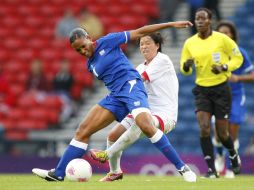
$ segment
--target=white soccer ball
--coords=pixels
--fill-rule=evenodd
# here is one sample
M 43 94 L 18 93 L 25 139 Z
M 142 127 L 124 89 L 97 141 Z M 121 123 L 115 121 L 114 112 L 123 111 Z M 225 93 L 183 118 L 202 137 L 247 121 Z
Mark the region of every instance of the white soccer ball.
M 66 178 L 71 181 L 86 182 L 91 178 L 92 174 L 92 169 L 90 164 L 86 160 L 79 158 L 78 158 L 70 161 L 67 166 L 65 171 L 66 173 Z

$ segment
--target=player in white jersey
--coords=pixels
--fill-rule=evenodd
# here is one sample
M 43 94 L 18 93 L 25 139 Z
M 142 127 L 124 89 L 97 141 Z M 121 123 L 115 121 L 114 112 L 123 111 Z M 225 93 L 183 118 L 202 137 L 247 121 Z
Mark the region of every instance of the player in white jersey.
M 161 53 L 162 38 L 160 33 L 153 33 L 140 38 L 140 50 L 145 59 L 145 62 L 141 64 L 136 68 L 143 79 L 148 96 L 148 100 L 153 119 L 154 125 L 166 134 L 174 128 L 177 120 L 178 106 L 178 94 L 179 84 L 173 64 L 169 57 L 165 54 Z M 107 141 L 107 150 L 103 151 L 91 150 L 91 155 L 96 161 L 104 162 L 109 159 L 110 167 L 110 172 L 103 178 L 99 181 L 112 181 L 122 179 L 123 175 L 120 165 L 120 161 L 122 150 L 133 143 L 141 137 L 142 131 L 138 128 L 132 115 L 128 115 L 110 131 Z M 190 171 L 191 175 L 195 175 L 191 170 Z

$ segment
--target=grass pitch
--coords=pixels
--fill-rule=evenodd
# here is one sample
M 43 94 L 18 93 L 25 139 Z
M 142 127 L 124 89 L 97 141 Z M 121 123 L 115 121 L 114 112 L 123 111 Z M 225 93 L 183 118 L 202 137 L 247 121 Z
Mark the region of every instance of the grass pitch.
M 0 189 L 3 190 L 168 190 L 223 190 L 254 190 L 254 176 L 238 176 L 234 179 L 226 179 L 222 177 L 218 179 L 204 179 L 199 177 L 197 183 L 188 183 L 184 181 L 181 177 L 169 176 L 145 176 L 125 175 L 123 180 L 119 181 L 103 183 L 97 181 L 103 176 L 99 175 L 93 175 L 89 182 L 71 182 L 67 181 L 61 182 L 49 182 L 45 181 L 34 175 L 0 175 Z

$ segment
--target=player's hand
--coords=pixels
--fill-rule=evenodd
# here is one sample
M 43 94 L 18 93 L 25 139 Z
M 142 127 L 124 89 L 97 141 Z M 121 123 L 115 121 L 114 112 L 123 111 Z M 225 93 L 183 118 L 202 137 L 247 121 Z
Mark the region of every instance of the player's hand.
M 190 66 L 191 68 L 194 63 L 194 59 L 187 59 L 185 63 L 184 64 L 183 68 L 186 73 L 187 71 L 188 73 Z
M 212 66 L 212 70 L 211 71 L 215 74 L 220 74 L 223 70 L 221 65 L 219 65 L 213 64 Z
M 239 81 L 239 77 L 236 75 L 232 74 L 230 78 L 228 80 L 233 83 L 235 83 Z
M 217 65 L 219 64 L 213 64 L 212 66 L 212 70 L 211 70 L 214 74 L 218 74 L 222 72 L 227 72 L 228 70 L 228 65 L 227 64 L 223 64 Z
M 193 26 L 193 24 L 189 21 L 175 21 L 177 22 L 172 22 L 172 26 L 176 28 L 185 28 Z

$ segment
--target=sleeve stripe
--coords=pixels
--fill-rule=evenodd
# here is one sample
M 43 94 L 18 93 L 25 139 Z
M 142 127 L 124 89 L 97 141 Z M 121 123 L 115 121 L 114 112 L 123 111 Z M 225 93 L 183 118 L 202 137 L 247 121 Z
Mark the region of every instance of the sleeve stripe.
M 150 79 L 147 73 L 146 72 L 145 70 L 142 74 L 142 75 L 144 78 L 146 80 L 150 82 Z
M 128 41 L 128 35 L 126 31 L 124 32 L 125 36 L 126 40 L 125 41 L 125 45 Z
M 249 72 L 254 71 L 254 66 L 252 65 L 251 65 L 245 69 L 244 72 L 248 73 Z

